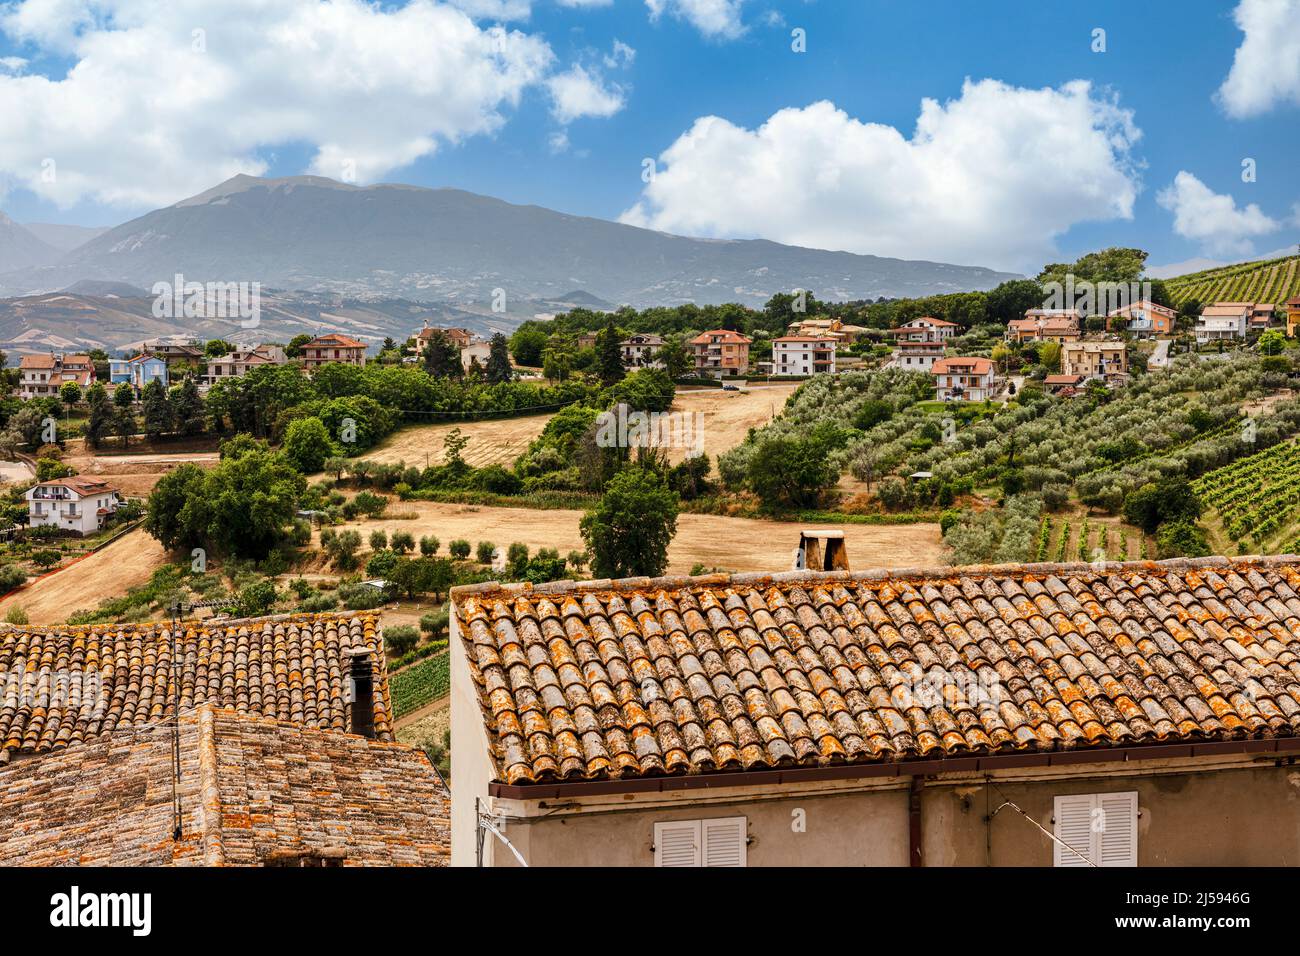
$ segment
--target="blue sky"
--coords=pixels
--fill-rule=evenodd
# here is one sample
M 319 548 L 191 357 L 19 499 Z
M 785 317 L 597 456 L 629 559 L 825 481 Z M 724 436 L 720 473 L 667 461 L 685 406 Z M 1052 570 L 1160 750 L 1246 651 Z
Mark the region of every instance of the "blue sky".
M 363 155 L 357 180 L 457 187 L 514 201 L 700 235 L 757 236 L 810 245 L 1027 270 L 1104 245 L 1139 245 L 1159 264 L 1206 256 L 1224 260 L 1277 250 L 1300 240 L 1300 81 L 1286 64 L 1300 42 L 1300 0 L 1144 2 L 880 2 L 864 0 L 566 0 L 464 0 L 443 19 L 393 21 L 408 4 L 353 9 L 342 27 L 308 10 L 310 30 L 294 17 L 315 0 L 283 0 L 283 18 L 256 34 L 375 33 L 363 48 L 340 48 L 328 66 L 269 50 L 293 75 L 326 70 L 286 90 L 264 60 L 244 60 L 241 1 L 173 4 L 187 10 L 170 19 L 151 14 L 149 0 L 52 3 L 24 0 L 0 23 L 0 171 L 1 207 L 17 220 L 110 225 L 205 188 L 246 165 L 269 176 L 334 170 L 321 145 L 339 137 L 331 156 Z M 425 80 L 418 94 L 404 88 L 399 67 L 440 54 L 408 41 L 420 25 L 443 34 L 456 25 L 462 67 Z M 514 39 L 505 79 L 475 71 L 484 35 L 500 22 Z M 560 114 L 553 79 L 576 70 L 584 84 L 576 116 Z M 944 113 L 929 149 L 909 148 L 927 97 Z M 205 49 L 197 71 L 170 47 L 188 45 L 194 23 L 203 27 Z M 1227 100 L 1219 94 L 1248 35 L 1252 45 Z M 132 108 L 101 122 L 111 107 L 94 100 L 106 86 Z M 34 170 L 46 155 L 60 161 L 58 184 L 43 183 Z M 242 87 L 225 99 L 202 92 L 232 75 Z M 1069 116 L 1102 113 L 1096 127 L 1071 131 Z M 790 50 L 794 28 L 806 30 L 806 53 Z M 641 180 L 644 158 L 656 158 L 656 183 Z M 1244 158 L 1255 160 L 1256 181 L 1242 182 Z M 107 56 L 98 45 L 116 34 L 122 48 Z M 71 88 L 72 68 L 99 76 Z M 1061 92 L 1078 79 L 1090 82 L 1085 94 Z M 1105 52 L 1092 51 L 1096 28 L 1105 30 Z M 726 123 L 703 131 L 695 124 L 710 115 Z M 783 109 L 786 117 L 762 135 L 756 132 Z M 1106 142 L 1118 136 L 1125 144 L 1106 156 Z

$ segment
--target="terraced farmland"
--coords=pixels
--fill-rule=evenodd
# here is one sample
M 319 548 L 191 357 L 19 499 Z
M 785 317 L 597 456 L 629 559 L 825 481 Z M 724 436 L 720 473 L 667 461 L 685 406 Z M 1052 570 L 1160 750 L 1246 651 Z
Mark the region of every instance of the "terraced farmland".
M 1189 299 L 1194 299 L 1203 304 L 1217 301 L 1230 302 L 1259 302 L 1279 304 L 1300 293 L 1300 255 L 1284 258 L 1237 264 L 1169 279 L 1166 284 L 1175 305 L 1181 305 Z
M 1276 544 L 1290 551 L 1300 513 L 1300 442 L 1292 440 L 1278 444 L 1206 474 L 1193 483 L 1193 488 L 1207 508 L 1212 508 L 1218 523 L 1211 528 L 1242 549 L 1268 554 Z

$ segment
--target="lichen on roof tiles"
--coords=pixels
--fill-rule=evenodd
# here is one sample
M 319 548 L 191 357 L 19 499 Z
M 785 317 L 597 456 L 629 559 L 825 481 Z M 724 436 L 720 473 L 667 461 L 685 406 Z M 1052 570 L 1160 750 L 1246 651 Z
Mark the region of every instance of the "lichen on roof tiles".
M 370 649 L 375 663 L 373 683 L 374 725 L 378 739 L 392 740 L 392 716 L 380 625 L 375 614 L 311 614 L 228 620 L 183 621 L 176 637 L 176 657 L 169 623 L 39 627 L 0 625 L 0 753 L 45 753 L 75 745 L 120 728 L 154 723 L 175 714 L 177 700 L 184 711 L 207 702 L 242 712 L 343 732 L 350 728 L 345 651 L 358 646 Z
M 455 620 L 476 686 L 499 783 L 512 784 L 588 780 L 1187 741 L 1300 735 L 1300 558 L 1284 556 L 1129 563 L 753 574 L 532 585 L 480 585 L 452 590 Z
M 100 865 L 111 866 L 174 865 L 240 866 L 262 864 L 287 857 L 330 858 L 347 865 L 446 865 L 450 849 L 448 795 L 423 752 L 401 745 L 205 706 L 183 713 L 177 729 L 170 723 L 126 727 L 57 753 L 21 758 L 0 771 L 0 866 Z M 173 793 L 180 802 L 181 838 L 174 839 Z M 173 775 L 173 732 L 179 744 L 180 776 Z

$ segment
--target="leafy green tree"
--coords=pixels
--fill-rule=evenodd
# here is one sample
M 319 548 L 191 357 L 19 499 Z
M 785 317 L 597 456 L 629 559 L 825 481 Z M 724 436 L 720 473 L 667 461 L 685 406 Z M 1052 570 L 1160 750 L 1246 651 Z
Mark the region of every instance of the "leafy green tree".
M 1261 355 L 1270 356 L 1280 355 L 1285 348 L 1285 336 L 1280 330 L 1270 329 L 1261 334 L 1258 341 L 1258 349 Z
M 215 338 L 207 341 L 204 346 L 204 355 L 208 358 L 214 358 L 226 355 L 235 349 L 233 344 L 223 339 Z
M 536 367 L 543 365 L 543 353 L 548 344 L 548 335 L 542 329 L 526 325 L 518 329 L 511 337 L 509 343 L 510 352 L 519 366 Z
M 460 378 L 464 374 L 460 351 L 442 330 L 434 330 L 428 342 L 424 355 L 424 367 L 429 374 L 438 378 Z
M 506 337 L 501 333 L 496 333 L 491 338 L 489 348 L 489 355 L 486 368 L 486 376 L 488 383 L 497 384 L 510 381 L 513 376 L 508 343 Z
M 829 453 L 840 439 L 819 427 L 805 437 L 774 435 L 761 440 L 751 456 L 746 483 L 762 500 L 765 506 L 771 509 L 801 508 L 814 507 L 827 489 L 834 485 L 839 473 L 829 460 Z
M 1028 309 L 1041 307 L 1044 299 L 1044 293 L 1038 282 L 1026 279 L 1006 281 L 985 294 L 987 319 L 1006 325 L 1011 319 L 1021 318 Z
M 1046 265 L 1037 277 L 1040 284 L 1054 281 L 1065 285 L 1067 275 L 1072 274 L 1076 283 L 1083 279 L 1095 283 L 1109 282 L 1129 283 L 1138 281 L 1145 270 L 1145 262 L 1149 254 L 1139 248 L 1111 247 L 1106 249 L 1086 254 L 1072 263 L 1057 263 Z
M 615 578 L 661 574 L 666 567 L 668 547 L 675 533 L 679 506 L 678 496 L 668 488 L 662 475 L 651 469 L 634 466 L 620 472 L 611 479 L 597 507 L 584 516 L 580 524 L 581 532 L 591 554 L 593 571 L 598 576 Z
M 684 336 L 678 332 L 665 336 L 664 343 L 655 354 L 655 359 L 662 364 L 669 377 L 674 380 L 686 376 L 695 368 L 693 358 L 686 347 Z
M 611 386 L 622 380 L 626 373 L 622 360 L 620 337 L 612 319 L 609 319 L 605 329 L 599 333 L 596 344 L 597 362 L 597 372 L 602 383 L 606 386 Z
M 197 384 L 193 376 L 186 376 L 179 385 L 173 387 L 171 395 L 171 403 L 175 426 L 182 436 L 189 437 L 201 434 L 204 429 L 205 416 L 203 399 L 198 390 Z
M 261 560 L 291 532 L 298 500 L 306 490 L 306 481 L 279 452 L 271 452 L 263 442 L 233 440 L 222 445 L 222 459 L 208 472 L 189 462 L 160 479 L 149 499 L 146 529 L 169 550 L 203 547 L 211 553 Z
M 285 349 L 286 357 L 293 359 L 301 357 L 303 353 L 303 347 L 313 339 L 312 335 L 305 333 L 301 333 L 291 338 Z
M 152 441 L 171 431 L 174 424 L 174 412 L 165 388 L 160 379 L 153 379 L 144 387 L 142 399 L 145 435 Z
M 298 471 L 304 474 L 313 474 L 322 470 L 327 460 L 333 456 L 335 449 L 327 428 L 320 418 L 310 417 L 296 419 L 290 423 L 285 435 L 284 446 L 285 455 Z
M 80 387 L 76 382 L 68 381 L 61 386 L 59 392 L 59 398 L 64 405 L 69 407 L 74 406 L 82 400 L 82 391 Z
M 87 391 L 87 399 L 89 407 L 89 415 L 85 431 L 87 442 L 93 447 L 99 448 L 112 429 L 113 414 L 114 408 L 103 385 L 95 382 Z
M 252 617 L 266 614 L 270 611 L 280 596 L 273 581 L 265 578 L 254 582 L 241 589 L 238 595 L 236 613 L 241 617 Z

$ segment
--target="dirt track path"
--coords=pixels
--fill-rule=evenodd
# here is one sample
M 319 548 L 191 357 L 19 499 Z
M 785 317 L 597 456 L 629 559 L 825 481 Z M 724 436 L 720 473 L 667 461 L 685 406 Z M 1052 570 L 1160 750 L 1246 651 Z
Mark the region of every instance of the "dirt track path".
M 104 598 L 121 596 L 130 588 L 147 582 L 154 569 L 165 563 L 165 552 L 157 541 L 140 527 L 97 552 L 57 572 L 28 583 L 24 588 L 0 602 L 0 619 L 14 606 L 22 606 L 32 624 L 62 624 L 73 612 L 96 608 Z
M 426 502 L 399 502 L 392 506 L 395 513 L 416 513 L 415 519 L 387 519 L 349 523 L 367 539 L 371 530 L 408 531 L 417 538 L 432 534 L 441 540 L 441 554 L 446 555 L 450 540 L 464 538 L 473 545 L 485 540 L 502 547 L 521 541 L 534 551 L 542 547 L 556 548 L 562 555 L 585 548 L 578 526 L 583 513 L 575 510 L 539 510 Z M 669 549 L 669 572 L 686 574 L 697 564 L 728 571 L 778 571 L 790 569 L 801 526 L 796 523 L 706 515 L 682 514 L 678 520 L 678 532 Z M 873 526 L 844 525 L 850 563 L 853 568 L 934 566 L 946 563 L 938 524 Z

